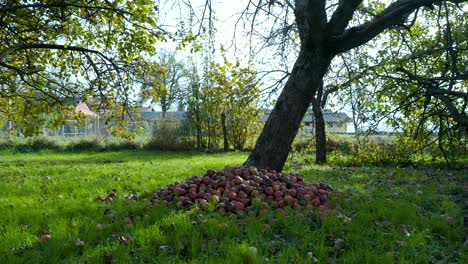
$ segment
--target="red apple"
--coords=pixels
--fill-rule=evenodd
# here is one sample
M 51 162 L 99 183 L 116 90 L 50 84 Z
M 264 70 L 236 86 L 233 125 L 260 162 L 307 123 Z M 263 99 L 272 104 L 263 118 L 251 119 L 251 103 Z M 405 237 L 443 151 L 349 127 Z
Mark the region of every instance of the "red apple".
M 188 195 L 189 198 L 193 201 L 197 198 L 198 194 L 194 192 L 190 192 Z
M 279 200 L 278 202 L 278 206 L 281 208 L 285 207 L 286 206 L 286 202 L 283 200 Z
M 276 199 L 281 198 L 283 195 L 284 194 L 280 191 L 275 191 L 274 194 L 273 194 Z
M 242 191 L 240 191 L 238 196 L 242 199 L 244 199 L 248 198 L 248 194 Z
M 183 188 L 177 187 L 176 186 L 175 190 L 174 190 L 177 195 L 182 196 L 186 194 L 186 192 Z
M 315 206 L 321 205 L 320 204 L 320 200 L 317 196 L 316 198 L 315 198 L 310 202 Z
M 243 179 L 239 176 L 236 176 L 234 179 L 234 183 L 238 185 L 242 184 L 243 183 Z
M 260 216 L 264 216 L 268 214 L 268 210 L 264 209 L 260 209 L 258 212 L 259 217 Z
M 234 206 L 235 209 L 238 210 L 244 210 L 245 208 L 244 204 L 241 202 L 236 202 Z
M 318 192 L 323 195 L 328 195 L 331 193 L 323 189 L 318 189 Z
M 202 195 L 204 199 L 208 201 L 209 200 L 211 199 L 212 195 L 209 193 L 203 193 L 203 195 Z
M 292 196 L 290 195 L 285 195 L 284 197 L 284 201 L 288 204 L 292 204 L 293 200 Z
M 288 192 L 292 197 L 296 197 L 297 191 L 296 193 L 296 189 L 292 188 L 288 190 Z
M 316 194 L 318 194 L 318 191 L 316 187 L 314 186 L 310 186 L 309 190 L 313 193 Z
M 210 182 L 210 178 L 205 176 L 205 177 L 202 178 L 201 182 L 206 185 L 208 185 Z
M 232 200 L 236 200 L 237 198 L 237 194 L 234 192 L 230 192 L 229 195 L 229 199 Z

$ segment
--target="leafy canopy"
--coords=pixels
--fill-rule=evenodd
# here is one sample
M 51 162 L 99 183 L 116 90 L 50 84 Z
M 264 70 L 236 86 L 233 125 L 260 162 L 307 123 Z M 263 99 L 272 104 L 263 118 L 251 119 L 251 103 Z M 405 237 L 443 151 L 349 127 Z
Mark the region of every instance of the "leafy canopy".
M 165 33 L 158 28 L 155 14 L 156 8 L 151 0 L 128 1 L 124 0 L 107 1 L 103 0 L 80 1 L 76 0 L 51 1 L 7 1 L 0 5 L 0 120 L 10 120 L 26 136 L 38 134 L 41 126 L 57 127 L 70 117 L 71 104 L 78 98 L 86 100 L 100 111 L 102 117 L 108 119 L 112 118 L 122 123 L 126 112 L 133 103 L 134 91 L 133 87 L 139 82 L 134 73 L 141 72 L 140 68 L 149 64 L 139 63 L 155 53 L 155 43 L 165 38 Z M 74 118 L 83 118 L 82 114 Z

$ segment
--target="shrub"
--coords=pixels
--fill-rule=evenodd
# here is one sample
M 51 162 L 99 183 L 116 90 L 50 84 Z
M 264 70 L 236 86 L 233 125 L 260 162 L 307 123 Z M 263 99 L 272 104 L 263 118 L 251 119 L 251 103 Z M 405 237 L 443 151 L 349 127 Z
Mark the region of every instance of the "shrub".
M 98 138 L 80 138 L 79 140 L 72 142 L 68 144 L 66 149 L 69 151 L 100 151 L 104 149 L 104 147 L 100 139 Z
M 42 150 L 49 150 L 58 151 L 63 150 L 63 146 L 55 139 L 43 136 L 36 137 L 27 139 L 18 137 L 7 136 L 2 139 L 0 143 L 0 150 L 7 150 L 15 152 L 25 153 L 30 152 L 36 152 Z
M 47 150 L 51 150 L 58 151 L 63 149 L 61 145 L 55 140 L 51 138 L 41 136 L 39 137 L 32 138 L 28 140 L 28 145 L 32 147 L 30 148 L 34 151 Z
M 189 130 L 184 123 L 177 120 L 166 119 L 164 120 L 160 120 L 155 123 L 153 129 L 152 137 L 150 141 L 146 146 L 148 149 L 167 150 L 189 150 L 194 149 L 195 145 L 189 134 Z
M 141 144 L 135 141 L 127 140 L 120 142 L 111 142 L 105 145 L 105 150 L 113 151 L 124 150 L 136 150 L 141 148 L 142 146 Z

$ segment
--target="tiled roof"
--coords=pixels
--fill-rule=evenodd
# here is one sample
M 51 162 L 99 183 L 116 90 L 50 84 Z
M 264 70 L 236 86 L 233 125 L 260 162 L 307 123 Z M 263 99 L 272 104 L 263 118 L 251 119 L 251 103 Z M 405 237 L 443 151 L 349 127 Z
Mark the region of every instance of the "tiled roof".
M 97 114 L 91 110 L 90 109 L 86 103 L 82 101 L 80 101 L 76 106 L 74 110 L 76 114 L 77 113 L 80 112 L 87 116 L 93 117 L 97 117 Z

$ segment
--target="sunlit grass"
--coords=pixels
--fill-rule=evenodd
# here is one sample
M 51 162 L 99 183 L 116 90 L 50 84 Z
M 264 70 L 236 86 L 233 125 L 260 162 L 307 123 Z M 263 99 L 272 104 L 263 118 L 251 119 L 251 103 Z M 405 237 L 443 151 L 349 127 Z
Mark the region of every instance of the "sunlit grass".
M 195 174 L 202 174 L 209 168 L 222 168 L 227 165 L 239 165 L 246 157 L 246 153 L 211 154 L 189 153 L 168 153 L 137 151 L 81 153 L 61 153 L 43 152 L 31 154 L 18 154 L 0 153 L 0 263 L 80 263 L 125 262 L 146 263 L 250 263 L 274 262 L 279 263 L 312 263 L 311 255 L 320 263 L 393 263 L 397 261 L 426 263 L 440 261 L 448 263 L 466 263 L 468 257 L 463 244 L 463 213 L 459 205 L 454 202 L 462 193 L 459 188 L 467 171 L 427 171 L 405 168 L 378 167 L 346 168 L 313 165 L 306 162 L 286 165 L 285 171 L 294 170 L 302 174 L 307 181 L 328 183 L 345 194 L 340 202 L 346 216 L 333 215 L 321 220 L 287 210 L 260 217 L 241 219 L 221 216 L 213 211 L 200 215 L 196 209 L 187 212 L 158 207 L 149 209 L 147 202 L 153 191 L 175 181 L 181 181 Z M 118 199 L 109 204 L 96 201 L 97 195 L 104 195 L 112 189 L 117 189 Z M 337 239 L 344 239 L 344 249 L 336 251 L 329 250 Z M 139 196 L 138 200 L 125 199 L 130 192 Z M 40 236 L 47 234 L 51 236 L 50 241 L 41 241 Z M 77 239 L 84 242 L 84 246 L 76 246 Z

